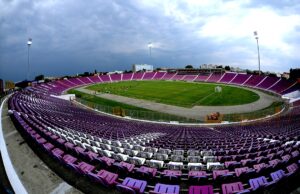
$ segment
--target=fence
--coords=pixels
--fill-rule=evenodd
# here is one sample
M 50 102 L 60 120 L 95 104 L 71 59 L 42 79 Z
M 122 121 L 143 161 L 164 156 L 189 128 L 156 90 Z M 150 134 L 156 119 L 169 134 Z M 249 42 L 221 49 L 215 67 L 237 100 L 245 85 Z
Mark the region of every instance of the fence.
M 252 112 L 245 113 L 231 114 L 225 114 L 223 119 L 224 121 L 235 122 L 247 120 L 252 120 L 265 117 L 276 114 L 285 108 L 287 108 L 287 106 L 289 106 L 282 102 L 277 102 L 268 107 L 264 109 L 259 110 Z
M 203 123 L 205 120 L 205 118 L 194 119 L 175 115 L 164 113 L 153 111 L 147 111 L 128 109 L 123 109 L 125 112 L 125 116 L 131 117 L 132 118 L 145 120 L 156 121 L 167 122 L 176 121 L 180 123 Z M 224 114 L 223 119 L 223 121 L 235 122 L 247 120 L 251 120 L 260 118 L 275 114 L 275 113 L 279 112 L 285 107 L 285 103 L 276 103 L 272 105 L 271 106 L 264 109 L 252 112 L 245 113 L 231 114 Z M 114 107 L 110 106 L 102 105 L 86 100 L 77 97 L 76 100 L 82 104 L 105 113 L 113 114 L 113 111 Z
M 204 121 L 199 118 L 200 119 L 193 119 L 179 116 L 175 115 L 169 114 L 153 111 L 146 111 L 130 109 L 124 109 L 126 117 L 127 116 L 133 118 L 145 120 L 156 121 L 166 122 L 175 121 L 182 123 L 201 123 Z M 84 100 L 82 99 L 77 97 L 76 101 L 89 107 L 106 113 L 113 114 L 113 110 L 115 108 L 111 106 L 101 105 L 90 101 Z

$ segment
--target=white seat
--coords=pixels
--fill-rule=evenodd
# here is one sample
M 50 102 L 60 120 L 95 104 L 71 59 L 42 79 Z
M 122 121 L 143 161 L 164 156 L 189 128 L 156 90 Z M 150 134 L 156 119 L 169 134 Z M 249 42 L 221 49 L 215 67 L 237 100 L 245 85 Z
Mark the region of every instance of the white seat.
M 183 167 L 183 162 L 169 162 L 167 165 L 170 170 L 181 170 Z
M 222 169 L 224 168 L 224 164 L 222 164 L 219 162 L 208 162 L 207 165 L 207 170 L 211 170 Z
M 164 164 L 164 161 L 154 160 L 152 158 L 149 162 L 149 164 L 151 167 L 155 167 L 162 168 Z

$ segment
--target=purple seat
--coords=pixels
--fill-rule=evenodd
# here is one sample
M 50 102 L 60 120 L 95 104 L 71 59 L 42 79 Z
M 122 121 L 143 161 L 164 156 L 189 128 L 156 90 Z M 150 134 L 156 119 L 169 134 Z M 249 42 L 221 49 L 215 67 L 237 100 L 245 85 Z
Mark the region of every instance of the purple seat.
M 112 173 L 108 171 L 104 170 L 100 170 L 97 174 L 95 174 L 91 172 L 88 173 L 88 175 L 93 181 L 101 183 L 103 186 L 107 187 L 111 187 L 116 184 L 116 180 L 118 179 L 118 174 Z
M 257 178 L 251 179 L 250 178 L 249 183 L 250 185 L 252 190 L 254 191 L 258 191 L 259 189 L 262 190 L 267 187 L 268 187 L 272 184 L 274 184 L 274 182 L 268 182 L 265 176 L 262 176 Z
M 95 159 L 99 164 L 100 162 L 100 166 L 103 168 L 107 168 L 111 166 L 115 161 L 114 159 L 104 156 L 100 157 L 102 158 L 95 158 Z
M 216 180 L 218 176 L 225 175 L 229 173 L 229 170 L 214 170 L 213 173 L 213 179 Z
M 48 142 L 44 144 L 43 145 L 44 149 L 48 151 L 49 153 L 55 146 L 54 145 Z
M 84 162 L 80 162 L 80 163 L 76 165 L 76 167 L 79 171 L 79 172 L 83 174 L 87 174 L 95 169 L 95 166 L 89 164 Z
M 68 164 L 72 164 L 77 161 L 77 158 L 74 157 L 68 154 L 66 155 L 62 158 L 65 163 Z
M 62 161 L 62 156 L 63 158 L 64 151 L 58 148 L 55 148 L 51 151 L 53 156 L 57 159 L 61 161 Z
M 229 170 L 214 170 L 213 173 L 213 179 L 220 183 L 220 182 L 223 183 L 230 182 L 232 181 L 234 177 L 232 173 L 229 172 Z
M 283 170 L 280 170 L 276 171 L 270 174 L 272 178 L 273 181 L 278 181 L 286 176 L 285 175 L 285 174 Z
M 127 172 L 132 172 L 133 168 L 134 170 L 135 165 L 130 163 L 127 163 L 123 161 L 119 163 L 121 164 L 120 165 L 124 167 L 129 171 Z
M 47 142 L 47 140 L 43 138 L 39 138 L 35 140 L 40 144 L 43 144 Z
M 241 163 L 236 161 L 226 161 L 225 163 L 225 167 L 230 170 L 235 170 L 233 169 L 237 168 L 241 167 Z
M 243 184 L 240 182 L 233 182 L 235 183 L 222 184 L 222 190 L 223 194 L 231 194 L 241 192 L 243 191 L 243 193 L 248 192 L 249 192 L 248 190 L 244 190 Z
M 144 191 L 147 185 L 147 182 L 143 180 L 134 179 L 129 177 L 126 177 L 122 183 L 123 184 L 117 184 L 116 189 L 124 193 L 133 194 L 139 193 L 138 194 L 144 193 Z
M 136 170 L 136 172 L 138 175 L 138 176 L 146 178 L 151 178 L 155 177 L 156 173 L 157 173 L 157 169 L 156 168 L 152 168 L 144 166 L 142 166 Z
M 72 150 L 74 149 L 75 145 L 74 144 L 70 142 L 66 142 L 64 145 L 66 149 L 71 151 Z
M 213 194 L 213 186 L 211 185 L 204 185 L 202 186 L 190 186 L 189 189 L 189 194 Z
M 165 184 L 157 183 L 155 186 L 154 190 L 149 192 L 151 194 L 179 194 L 180 189 L 179 185 L 169 185 Z
M 243 173 L 248 171 L 250 169 L 247 167 L 242 167 L 240 168 L 236 168 L 235 171 L 237 177 L 238 177 Z
M 123 161 L 119 163 L 117 163 L 117 162 L 113 164 L 113 168 L 115 172 L 116 172 L 122 176 L 123 174 L 123 176 L 133 171 L 135 165 L 130 163 L 127 163 Z
M 60 145 L 65 145 L 63 144 L 67 141 L 61 138 L 58 139 L 56 139 L 57 143 L 62 144 Z
M 172 183 L 176 183 L 179 182 L 180 178 L 182 174 L 181 170 L 165 170 L 161 173 L 161 177 L 164 182 Z
M 98 156 L 98 154 L 92 151 L 88 151 L 87 153 L 86 151 L 86 156 L 90 161 L 94 161 Z
M 206 184 L 208 180 L 207 173 L 204 171 L 189 171 L 188 176 L 189 182 L 194 184 L 201 185 Z
M 299 168 L 297 164 L 295 163 L 292 164 L 288 166 L 287 165 L 287 169 L 289 173 L 293 173 L 299 170 Z

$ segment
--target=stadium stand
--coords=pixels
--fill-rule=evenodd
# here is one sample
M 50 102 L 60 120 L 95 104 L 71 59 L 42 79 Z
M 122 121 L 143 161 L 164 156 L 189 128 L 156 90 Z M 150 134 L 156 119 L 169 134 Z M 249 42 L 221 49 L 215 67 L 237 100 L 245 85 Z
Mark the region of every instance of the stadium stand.
M 54 160 L 67 168 L 79 177 L 87 177 L 91 181 L 101 186 L 117 190 L 124 193 L 211 193 L 215 192 L 224 193 L 239 193 L 262 192 L 267 191 L 281 193 L 289 192 L 299 186 L 300 144 L 300 110 L 299 101 L 294 102 L 294 107 L 284 115 L 274 119 L 241 125 L 217 126 L 212 129 L 207 127 L 170 125 L 127 120 L 100 114 L 80 107 L 68 101 L 52 97 L 51 94 L 58 95 L 70 88 L 94 83 L 126 80 L 171 79 L 179 79 L 214 82 L 228 83 L 255 87 L 280 93 L 287 90 L 298 89 L 298 84 L 265 76 L 247 76 L 243 74 L 225 74 L 188 76 L 164 73 L 133 73 L 120 75 L 107 75 L 73 78 L 66 80 L 59 80 L 49 83 L 44 83 L 15 93 L 8 99 L 9 115 L 19 131 L 37 146 L 43 149 Z

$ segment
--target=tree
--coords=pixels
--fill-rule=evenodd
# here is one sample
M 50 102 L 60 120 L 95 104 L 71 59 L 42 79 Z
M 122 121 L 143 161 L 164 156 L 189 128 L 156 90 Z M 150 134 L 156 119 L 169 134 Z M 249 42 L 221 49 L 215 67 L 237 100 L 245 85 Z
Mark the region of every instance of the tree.
M 217 68 L 223 68 L 223 66 L 222 65 L 218 65 L 218 66 L 215 67 Z
M 191 65 L 186 65 L 185 68 L 188 69 L 193 69 L 193 66 Z
M 248 69 L 246 69 L 246 73 L 249 74 L 253 74 L 253 71 L 252 71 Z
M 40 74 L 42 75 L 39 75 L 35 77 L 35 81 L 44 80 L 44 75 Z
M 225 66 L 225 70 L 230 71 L 231 70 L 230 66 Z
M 300 69 L 298 68 L 296 69 L 290 69 L 290 79 L 296 80 L 296 79 L 300 78 Z
M 272 77 L 276 77 L 278 76 L 274 73 L 269 73 L 269 75 L 267 76 Z

